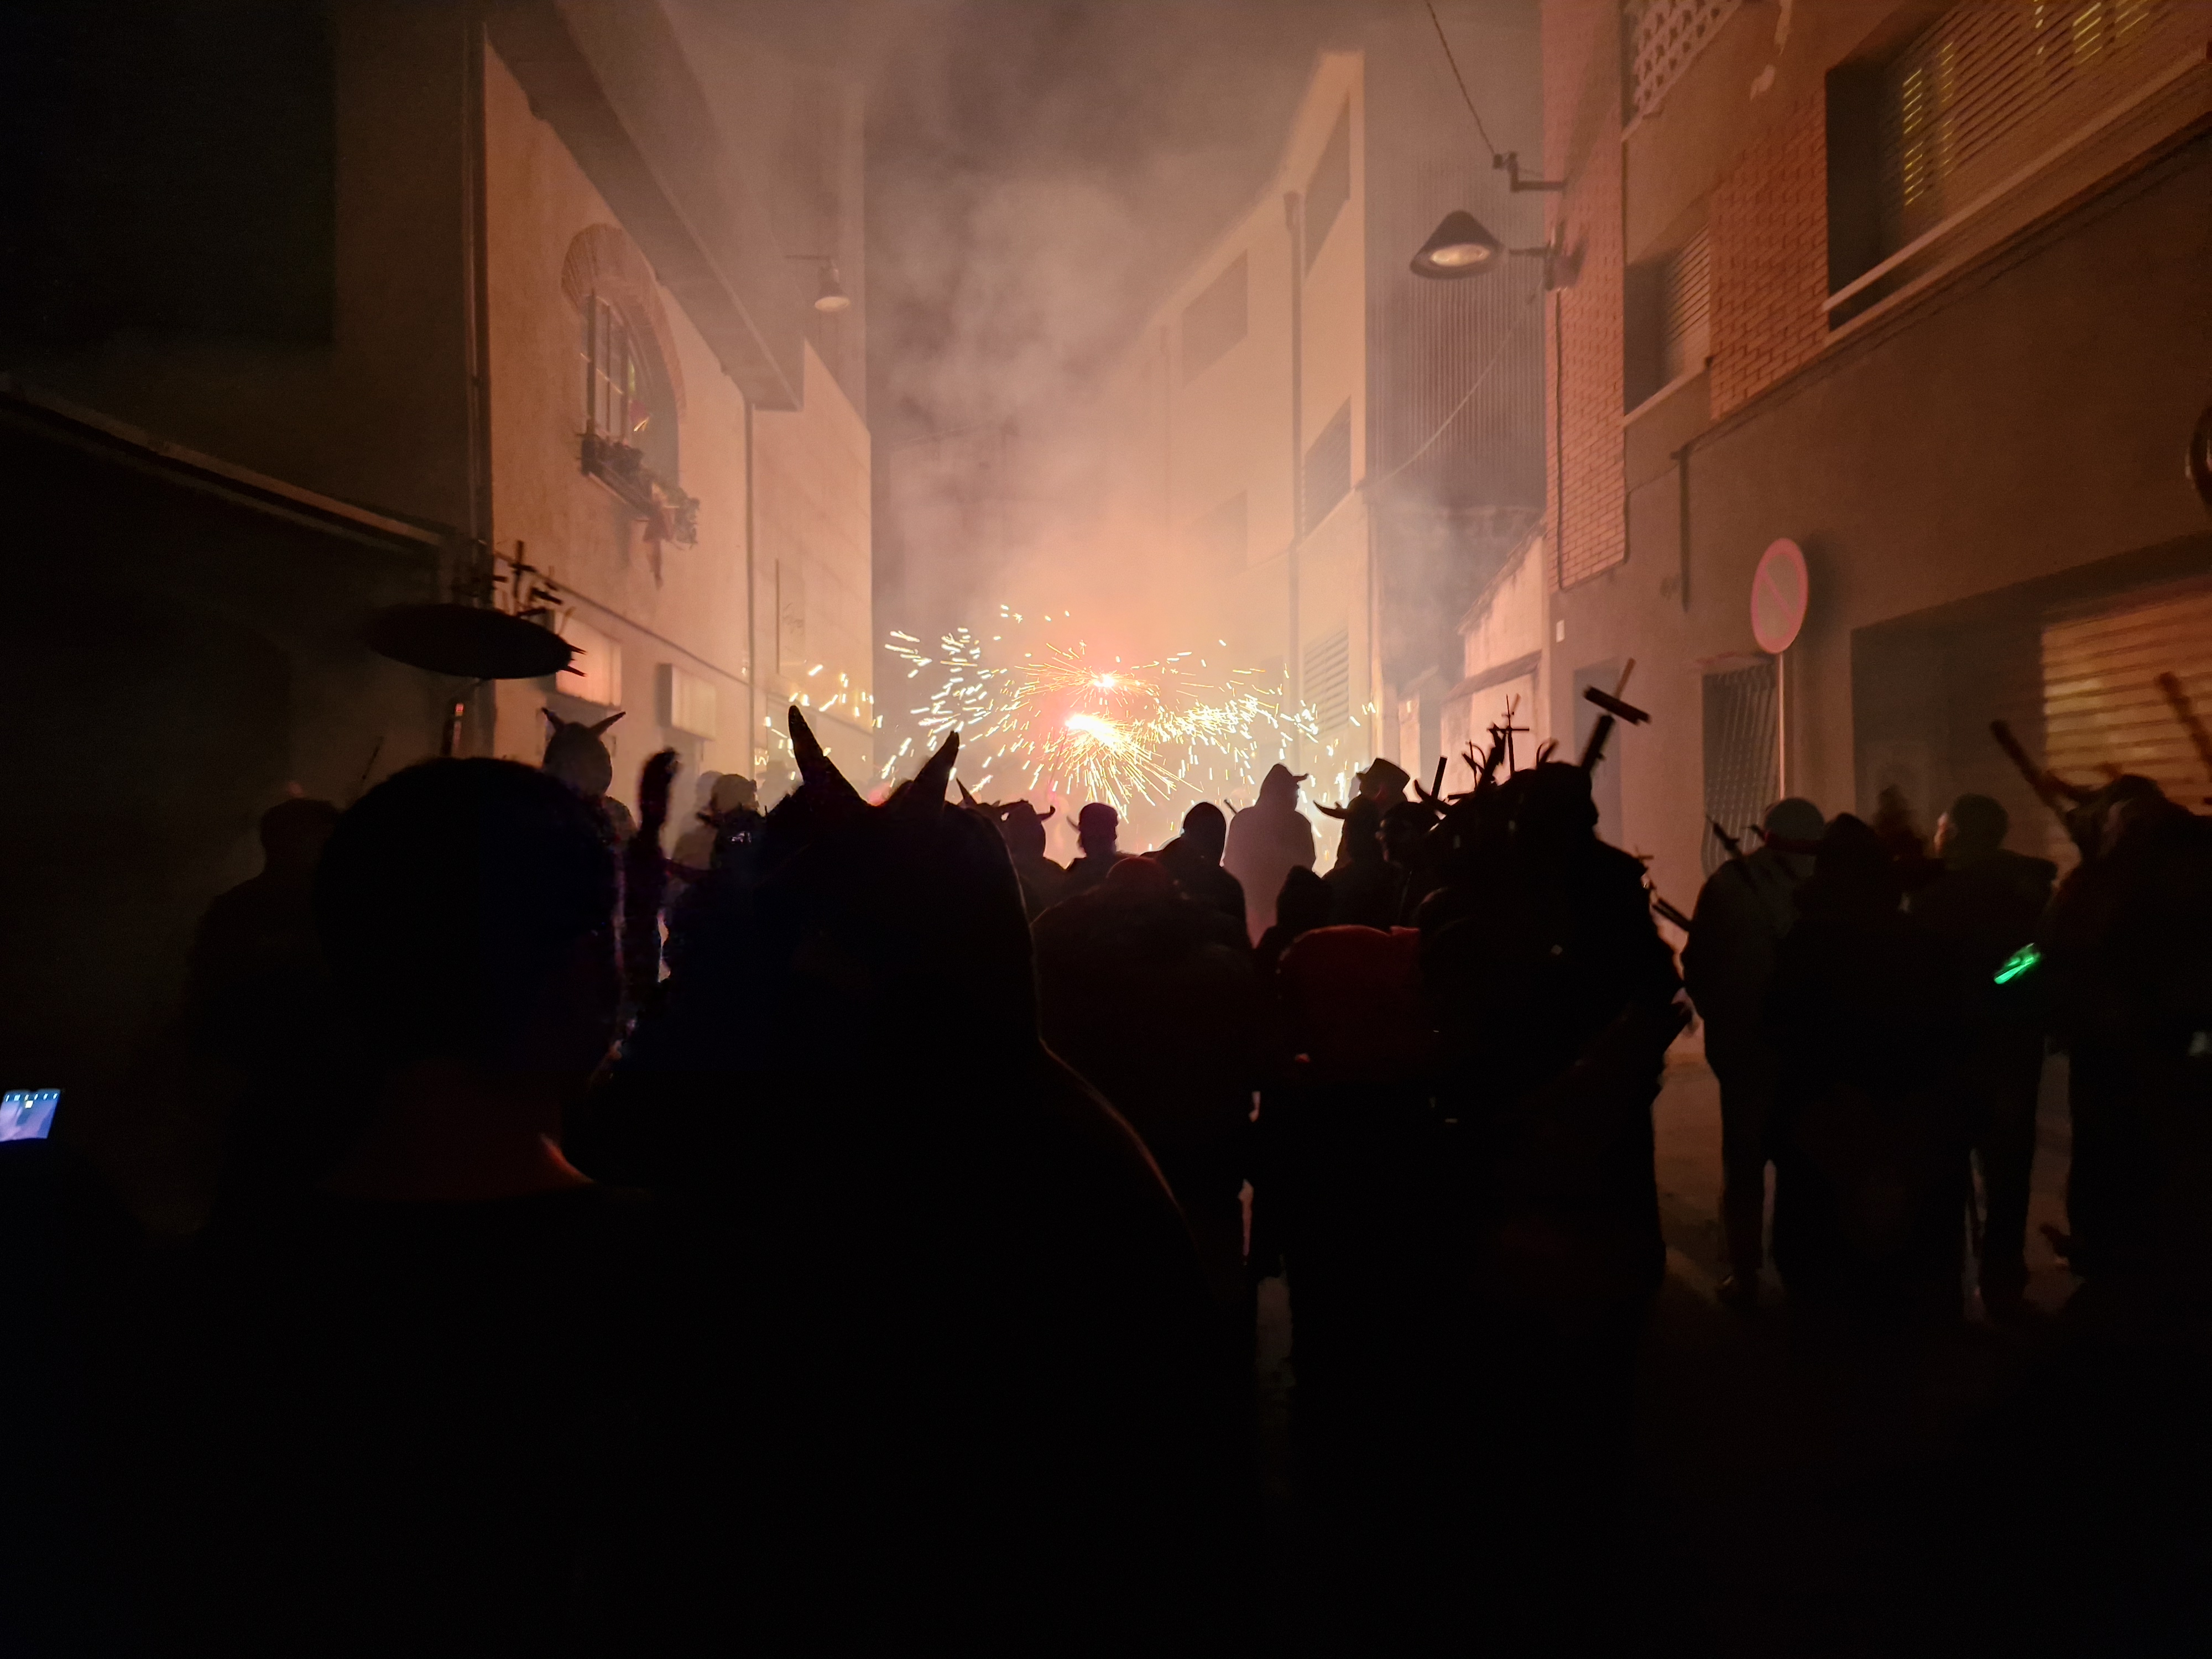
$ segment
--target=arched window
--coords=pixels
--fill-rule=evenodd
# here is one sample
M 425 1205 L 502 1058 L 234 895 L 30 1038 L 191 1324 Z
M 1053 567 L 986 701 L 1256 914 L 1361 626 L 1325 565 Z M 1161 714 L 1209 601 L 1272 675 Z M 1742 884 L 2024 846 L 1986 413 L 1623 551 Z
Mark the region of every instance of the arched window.
M 597 224 L 579 234 L 571 243 L 562 272 L 564 290 L 578 311 L 582 465 L 653 523 L 655 537 L 686 544 L 694 539 L 696 504 L 679 484 L 679 428 L 683 394 L 654 280 L 639 250 L 620 229 Z

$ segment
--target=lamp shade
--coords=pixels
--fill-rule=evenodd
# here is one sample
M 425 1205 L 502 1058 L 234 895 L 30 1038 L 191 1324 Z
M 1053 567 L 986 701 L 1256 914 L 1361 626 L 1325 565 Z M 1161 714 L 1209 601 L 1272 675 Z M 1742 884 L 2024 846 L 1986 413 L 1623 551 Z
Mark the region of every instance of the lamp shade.
M 850 297 L 842 288 L 835 264 L 824 261 L 820 285 L 813 304 L 814 309 L 825 313 L 836 313 L 848 309 L 852 302 Z
M 381 655 L 434 673 L 478 679 L 532 678 L 554 674 L 568 665 L 573 647 L 550 630 L 531 621 L 491 609 L 459 604 L 414 604 L 388 607 L 371 615 L 363 631 L 364 641 Z
M 1462 210 L 1449 212 L 1411 261 L 1409 268 L 1417 276 L 1441 280 L 1454 280 L 1480 274 L 1492 268 L 1504 251 L 1501 243 L 1468 213 Z

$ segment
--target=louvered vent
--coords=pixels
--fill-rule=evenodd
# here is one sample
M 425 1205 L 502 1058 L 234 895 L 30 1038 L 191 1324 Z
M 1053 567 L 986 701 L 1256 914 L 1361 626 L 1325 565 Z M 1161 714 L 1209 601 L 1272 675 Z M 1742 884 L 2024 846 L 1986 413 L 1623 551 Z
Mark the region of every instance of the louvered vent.
M 1304 698 L 1324 740 L 1347 724 L 1350 715 L 1347 630 L 1342 629 L 1306 645 L 1304 658 Z
M 1711 282 L 1710 242 L 1707 232 L 1702 228 L 1666 264 L 1662 271 L 1659 297 L 1660 343 L 1660 383 L 1663 386 L 1701 368 L 1709 351 Z

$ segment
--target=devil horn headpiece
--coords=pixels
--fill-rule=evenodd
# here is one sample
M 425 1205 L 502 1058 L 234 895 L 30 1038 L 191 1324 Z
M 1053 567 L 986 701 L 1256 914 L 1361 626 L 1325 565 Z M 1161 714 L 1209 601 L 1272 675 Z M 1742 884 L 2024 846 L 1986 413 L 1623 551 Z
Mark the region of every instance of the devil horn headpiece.
M 958 732 L 950 731 L 938 750 L 925 763 L 910 784 L 902 792 L 897 804 L 903 812 L 933 815 L 943 806 L 945 789 L 958 754 Z
M 803 786 L 817 787 L 856 800 L 860 798 L 828 758 L 795 704 L 788 709 L 788 727 L 793 751 Z

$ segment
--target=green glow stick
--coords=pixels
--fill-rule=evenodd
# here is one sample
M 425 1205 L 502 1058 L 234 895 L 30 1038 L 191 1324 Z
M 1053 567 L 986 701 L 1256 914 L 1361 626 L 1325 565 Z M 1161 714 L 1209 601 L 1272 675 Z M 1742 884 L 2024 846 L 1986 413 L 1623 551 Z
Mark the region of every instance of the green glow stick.
M 2042 954 L 2038 947 L 2032 944 L 2017 951 L 2008 958 L 1994 976 L 1993 983 L 2002 986 L 2027 973 L 2039 964 L 2042 958 Z

